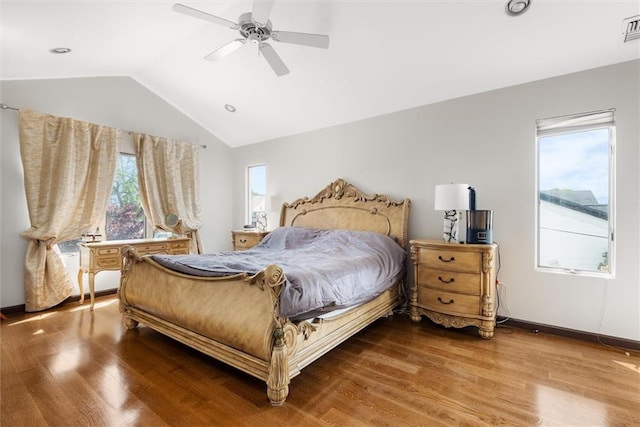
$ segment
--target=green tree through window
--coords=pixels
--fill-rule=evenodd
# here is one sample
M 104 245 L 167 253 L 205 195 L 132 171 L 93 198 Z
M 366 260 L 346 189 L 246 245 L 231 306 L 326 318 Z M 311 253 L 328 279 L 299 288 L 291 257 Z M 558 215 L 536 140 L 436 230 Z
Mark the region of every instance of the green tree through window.
M 133 155 L 125 154 L 121 154 L 118 163 L 112 191 L 107 208 L 105 229 L 107 240 L 134 239 L 144 238 L 145 234 L 145 219 L 143 210 L 141 205 L 138 184 L 138 178 L 136 162 Z

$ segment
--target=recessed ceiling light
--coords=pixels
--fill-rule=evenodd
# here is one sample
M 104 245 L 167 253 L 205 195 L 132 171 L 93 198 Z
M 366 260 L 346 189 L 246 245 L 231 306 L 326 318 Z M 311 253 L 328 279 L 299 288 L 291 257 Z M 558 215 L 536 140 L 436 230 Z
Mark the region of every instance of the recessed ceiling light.
M 69 48 L 63 47 L 59 47 L 57 48 L 53 48 L 49 50 L 51 53 L 56 54 L 63 54 L 71 52 L 71 49 Z
M 232 113 L 235 112 L 236 112 L 236 108 L 233 105 L 229 104 L 225 104 L 225 106 L 224 106 L 227 111 Z
M 506 6 L 506 13 L 511 16 L 516 16 L 520 15 L 528 10 L 532 0 L 509 0 Z

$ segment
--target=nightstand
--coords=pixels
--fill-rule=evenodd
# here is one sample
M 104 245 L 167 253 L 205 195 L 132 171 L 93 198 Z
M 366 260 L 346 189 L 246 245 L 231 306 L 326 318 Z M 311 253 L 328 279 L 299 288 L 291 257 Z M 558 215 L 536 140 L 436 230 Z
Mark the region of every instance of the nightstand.
M 261 242 L 264 237 L 269 233 L 268 231 L 246 230 L 231 230 L 234 251 L 241 250 L 246 250 L 251 248 Z
M 411 319 L 415 322 L 420 321 L 423 314 L 435 322 L 446 327 L 478 326 L 480 337 L 487 339 L 493 338 L 496 314 L 495 296 L 496 292 L 496 258 L 497 244 L 452 244 L 437 240 L 411 240 L 411 255 L 414 267 L 414 279 L 411 298 Z

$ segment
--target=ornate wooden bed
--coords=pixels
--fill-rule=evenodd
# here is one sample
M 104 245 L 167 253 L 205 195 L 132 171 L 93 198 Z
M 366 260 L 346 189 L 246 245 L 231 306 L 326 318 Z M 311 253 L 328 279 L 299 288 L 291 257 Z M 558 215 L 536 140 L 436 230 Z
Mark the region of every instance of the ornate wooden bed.
M 222 277 L 198 277 L 176 272 L 164 267 L 147 256 L 139 256 L 133 248 L 126 248 L 119 291 L 120 307 L 127 329 L 135 328 L 139 322 L 221 361 L 265 381 L 267 385 L 267 395 L 272 405 L 281 406 L 288 395 L 290 379 L 298 375 L 303 368 L 380 317 L 386 315 L 398 305 L 403 287 L 400 281 L 375 299 L 347 310 L 295 322 L 279 316 L 279 298 L 286 272 L 276 264 L 269 265 L 253 276 L 245 273 Z M 302 198 L 281 207 L 280 226 L 308 227 L 324 229 L 343 229 L 378 232 L 393 237 L 402 248 L 406 248 L 409 200 L 394 201 L 385 196 L 375 194 L 367 195 L 339 178 L 311 199 Z

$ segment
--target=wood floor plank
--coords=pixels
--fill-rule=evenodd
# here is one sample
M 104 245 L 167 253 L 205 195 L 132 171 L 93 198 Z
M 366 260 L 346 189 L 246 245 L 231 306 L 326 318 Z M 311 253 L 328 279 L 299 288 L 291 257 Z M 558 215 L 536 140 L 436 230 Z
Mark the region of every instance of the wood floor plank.
M 20 377 L 11 360 L 3 348 L 0 358 L 1 379 L 0 384 L 0 407 L 5 408 L 11 408 L 11 411 L 2 411 L 2 415 L 1 419 L 3 425 L 14 425 L 47 426 L 46 422 L 35 401 Z
M 283 407 L 275 408 L 268 403 L 265 383 L 144 327 L 129 331 L 123 326 L 116 297 L 99 298 L 94 312 L 74 302 L 39 314 L 14 314 L 1 324 L 0 417 L 1 426 L 27 425 L 42 426 L 99 425 L 110 426 L 364 426 L 498 426 L 571 425 L 640 426 L 640 358 L 636 352 L 627 356 L 620 350 L 566 338 L 511 328 L 497 328 L 493 340 L 480 340 L 475 329 L 446 329 L 425 319 L 415 324 L 405 315 L 395 315 L 375 323 L 304 369 L 291 383 L 289 397 Z
M 402 378 L 395 371 L 382 368 L 379 364 L 365 367 L 360 365 L 359 369 L 350 369 L 351 375 L 360 377 L 363 381 L 367 379 L 375 381 L 376 385 L 374 392 L 381 391 L 390 396 L 395 400 L 403 402 L 405 406 L 413 409 L 418 408 L 419 415 L 415 418 L 428 418 L 436 414 L 436 419 L 446 419 L 446 425 L 463 425 L 471 422 L 476 424 L 484 418 L 477 412 L 486 409 L 488 404 L 483 396 L 469 391 L 469 378 L 464 378 L 460 384 L 441 386 L 442 382 L 428 373 L 422 372 L 414 376 Z M 456 399 L 461 393 L 465 394 L 465 405 L 460 405 Z M 506 424 L 499 421 L 499 417 L 495 417 L 488 424 L 493 425 Z M 521 420 L 525 418 L 521 412 L 514 420 Z M 435 420 L 429 423 L 434 424 Z

